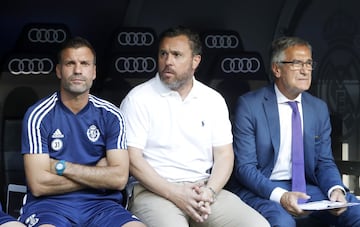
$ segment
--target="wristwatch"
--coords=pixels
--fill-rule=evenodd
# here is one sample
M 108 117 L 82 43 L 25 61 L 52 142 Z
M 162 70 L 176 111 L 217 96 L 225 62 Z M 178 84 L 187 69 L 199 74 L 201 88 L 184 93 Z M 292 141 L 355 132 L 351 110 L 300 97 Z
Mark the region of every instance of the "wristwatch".
M 66 167 L 66 165 L 65 160 L 60 160 L 55 164 L 55 168 L 57 175 L 62 176 L 63 173 Z

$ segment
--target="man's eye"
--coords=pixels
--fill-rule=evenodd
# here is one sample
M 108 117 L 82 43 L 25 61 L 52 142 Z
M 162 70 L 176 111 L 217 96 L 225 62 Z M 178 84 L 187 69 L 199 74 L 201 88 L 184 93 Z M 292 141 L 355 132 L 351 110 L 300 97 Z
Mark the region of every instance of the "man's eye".
M 74 64 L 74 62 L 66 62 L 65 65 L 68 66 L 73 66 Z
M 298 60 L 294 60 L 293 63 L 295 65 L 302 65 L 304 63 Z

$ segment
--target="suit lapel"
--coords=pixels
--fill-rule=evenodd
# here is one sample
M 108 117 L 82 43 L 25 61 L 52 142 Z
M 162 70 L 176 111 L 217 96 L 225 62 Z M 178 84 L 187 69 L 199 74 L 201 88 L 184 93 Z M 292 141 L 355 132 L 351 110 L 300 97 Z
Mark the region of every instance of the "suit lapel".
M 315 139 L 314 136 L 316 136 L 315 128 L 314 128 L 316 124 L 316 111 L 313 107 L 310 100 L 309 101 L 309 96 L 305 91 L 302 95 L 302 101 L 303 123 L 303 127 L 304 149 L 304 154 L 305 168 L 308 168 L 313 169 L 314 161 L 313 163 L 313 158 L 315 149 L 315 145 L 314 143 Z
M 275 153 L 274 162 L 277 160 L 279 151 L 280 141 L 280 128 L 279 117 L 277 101 L 274 89 L 274 85 L 269 85 L 271 86 L 268 86 L 264 93 L 264 95 L 263 104 L 267 122 L 269 126 L 271 140 L 273 145 L 273 148 Z

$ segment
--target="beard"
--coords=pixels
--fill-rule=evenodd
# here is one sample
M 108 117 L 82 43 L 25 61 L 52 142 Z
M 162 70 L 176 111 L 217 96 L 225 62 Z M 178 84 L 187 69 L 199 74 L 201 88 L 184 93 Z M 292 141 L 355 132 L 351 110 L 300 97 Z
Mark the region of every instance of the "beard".
M 190 81 L 192 80 L 193 74 L 191 70 L 189 70 L 181 74 L 177 74 L 177 73 L 173 71 L 168 69 L 164 69 L 163 71 L 159 72 L 160 78 L 160 79 L 166 87 L 167 87 L 172 90 L 177 91 Z M 169 72 L 169 71 L 175 76 L 170 78 L 163 76 L 164 71 Z
M 187 79 L 178 80 L 180 79 L 172 81 L 166 81 L 162 80 L 163 82 L 169 89 L 174 90 L 178 90 L 186 83 Z

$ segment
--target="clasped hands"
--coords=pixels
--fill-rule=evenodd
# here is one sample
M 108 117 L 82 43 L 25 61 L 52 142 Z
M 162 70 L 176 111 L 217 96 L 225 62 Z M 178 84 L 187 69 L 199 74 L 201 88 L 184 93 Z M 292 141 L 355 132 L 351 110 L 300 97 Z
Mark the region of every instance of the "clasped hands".
M 213 193 L 210 188 L 206 187 L 205 183 L 185 183 L 181 184 L 176 184 L 173 192 L 169 199 L 178 207 L 184 212 L 197 222 L 205 222 L 211 213 L 211 204 L 215 202 Z

